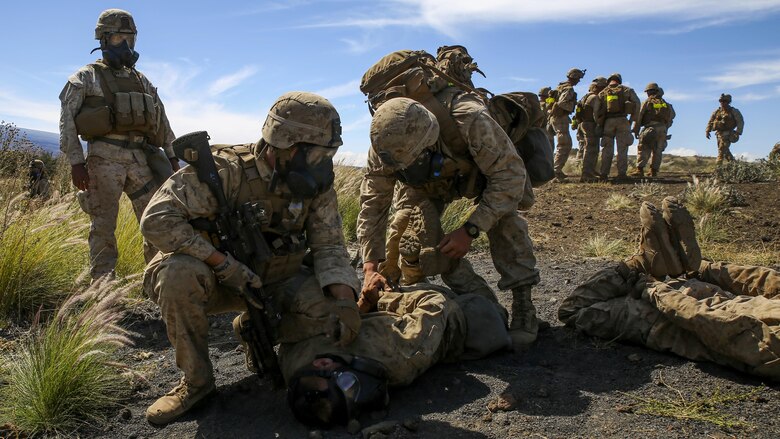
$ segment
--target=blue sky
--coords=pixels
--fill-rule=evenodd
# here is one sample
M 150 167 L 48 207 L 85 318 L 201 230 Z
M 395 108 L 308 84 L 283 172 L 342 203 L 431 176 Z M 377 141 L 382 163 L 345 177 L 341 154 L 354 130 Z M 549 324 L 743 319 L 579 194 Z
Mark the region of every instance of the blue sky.
M 69 74 L 100 56 L 88 52 L 98 44 L 93 38 L 96 18 L 103 9 L 117 7 L 131 11 L 140 30 L 136 49 L 141 55 L 138 66 L 158 88 L 166 106 L 173 129 L 178 135 L 197 130 L 208 130 L 216 143 L 244 143 L 259 139 L 262 119 L 277 96 L 291 90 L 313 91 L 329 98 L 340 112 L 344 128 L 342 157 L 363 163 L 367 149 L 370 118 L 358 86 L 363 72 L 381 56 L 398 49 L 424 49 L 434 53 L 439 45 L 464 44 L 488 77 L 475 76 L 475 83 L 497 93 L 520 90 L 537 92 L 544 85 L 556 86 L 570 67 L 587 68 L 587 75 L 577 90 L 581 97 L 592 77 L 617 72 L 641 95 L 647 82 L 658 82 L 677 111 L 668 152 L 714 156 L 717 143 L 704 139 L 704 128 L 721 92 L 731 93 L 746 122 L 745 134 L 731 151 L 752 158 L 765 156 L 780 136 L 780 0 L 605 0 L 588 2 L 571 0 L 521 1 L 495 0 L 394 0 L 352 1 L 348 0 L 251 2 L 226 0 L 221 2 L 146 1 L 6 2 L 2 7 L 4 19 L 0 32 L 0 119 L 28 128 L 57 132 L 59 107 L 58 95 Z

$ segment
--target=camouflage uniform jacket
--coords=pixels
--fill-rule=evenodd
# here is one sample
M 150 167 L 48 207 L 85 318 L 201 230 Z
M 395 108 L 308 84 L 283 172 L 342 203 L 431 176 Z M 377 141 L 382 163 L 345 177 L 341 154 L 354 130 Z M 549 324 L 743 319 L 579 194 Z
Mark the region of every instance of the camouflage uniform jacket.
M 599 93 L 600 107 L 596 117 L 597 124 L 603 126 L 605 121 L 608 116 L 613 117 L 624 117 L 628 114 L 630 122 L 637 120 L 638 112 L 640 108 L 641 102 L 634 89 L 620 84 L 618 85 L 609 85 Z M 608 114 L 607 109 L 607 100 L 609 94 L 617 94 L 622 96 L 626 100 L 623 104 L 623 113 Z
M 558 94 L 557 100 L 551 109 L 551 117 L 553 118 L 567 116 L 573 112 L 577 103 L 577 94 L 572 85 L 567 81 L 558 84 L 557 88 Z
M 727 111 L 719 107 L 713 112 L 708 122 L 706 130 L 707 132 L 714 131 L 730 131 L 736 129 L 736 132 L 741 135 L 744 128 L 744 120 L 740 111 L 733 107 L 729 106 Z
M 83 67 L 69 77 L 67 82 L 60 94 L 61 110 L 59 127 L 60 131 L 60 149 L 72 165 L 85 163 L 84 153 L 76 131 L 75 117 L 79 112 L 87 96 L 104 96 L 100 82 L 100 77 L 91 64 Z M 123 68 L 120 74 L 127 75 L 138 74 L 145 92 L 155 97 L 162 113 L 161 118 L 161 129 L 167 130 L 165 143 L 161 146 L 169 158 L 175 157 L 171 144 L 175 137 L 173 133 L 156 89 L 143 74 L 133 69 Z M 118 160 L 126 162 L 135 154 L 144 154 L 138 150 L 131 150 L 103 142 L 89 142 L 89 153 L 108 159 Z
M 468 220 L 482 231 L 489 231 L 501 217 L 516 210 L 523 197 L 526 184 L 526 167 L 507 135 L 489 114 L 481 100 L 476 96 L 464 93 L 455 97 L 450 110 L 460 132 L 467 144 L 470 159 L 487 179 L 487 185 L 478 198 L 479 202 Z M 373 147 L 369 149 L 367 171 L 361 186 L 361 209 L 358 217 L 357 234 L 364 261 L 380 261 L 385 259 L 385 235 L 388 215 L 392 202 L 397 179 L 393 172 L 383 166 Z M 444 200 L 448 202 L 455 198 L 455 188 L 450 188 L 451 195 Z M 436 194 L 428 194 L 432 197 L 442 197 Z
M 601 105 L 601 101 L 598 96 L 598 94 L 591 91 L 588 91 L 580 100 L 578 105 L 581 109 L 579 112 L 579 122 L 590 122 L 595 123 L 595 116 L 599 113 Z
M 671 126 L 675 114 L 671 105 L 661 98 L 656 97 L 652 97 L 645 100 L 642 104 L 638 119 L 638 126 L 648 126 L 657 123 L 659 123 L 667 128 Z M 663 106 L 662 111 L 655 112 L 653 108 L 654 105 L 659 105 Z
M 200 181 L 193 167 L 187 165 L 168 179 L 152 197 L 141 219 L 141 227 L 144 237 L 163 253 L 178 253 L 192 256 L 203 261 L 216 250 L 212 242 L 196 230 L 188 221 L 198 218 L 214 219 L 218 211 L 218 203 L 208 186 Z M 304 203 L 304 208 L 301 213 L 307 242 L 314 261 L 314 272 L 321 287 L 333 284 L 345 284 L 357 291 L 361 289 L 355 271 L 351 268 L 343 237 L 335 190 L 331 186 L 329 190 Z M 221 153 L 213 155 L 228 203 L 233 208 L 250 201 L 261 201 L 251 199 L 238 199 L 240 193 L 245 198 L 249 198 L 247 173 L 242 166 L 241 160 L 234 155 Z M 256 168 L 260 178 L 267 183 L 271 181 L 273 171 L 265 160 L 255 160 Z M 286 185 L 279 183 L 274 195 L 286 189 Z M 258 157 L 257 145 L 250 145 L 251 152 Z M 292 200 L 287 209 L 292 212 L 294 208 Z

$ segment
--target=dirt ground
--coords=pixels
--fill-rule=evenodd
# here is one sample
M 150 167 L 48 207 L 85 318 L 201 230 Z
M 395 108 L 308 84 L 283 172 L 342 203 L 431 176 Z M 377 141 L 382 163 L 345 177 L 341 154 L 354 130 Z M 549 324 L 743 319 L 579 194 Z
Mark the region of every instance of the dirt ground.
M 598 232 L 628 241 L 633 249 L 639 229 L 637 208 L 606 212 L 604 202 L 611 193 L 630 194 L 634 183 L 585 185 L 552 183 L 537 191 L 537 204 L 527 215 L 535 244 L 542 282 L 534 288 L 534 300 L 544 323 L 536 343 L 527 352 L 503 352 L 482 360 L 437 366 L 406 388 L 392 390 L 388 413 L 364 417 L 362 428 L 388 420 L 399 423 L 372 438 L 503 438 L 526 437 L 555 438 L 588 437 L 780 437 L 780 387 L 714 364 L 691 362 L 672 355 L 656 353 L 645 348 L 590 338 L 563 327 L 556 317 L 559 303 L 580 283 L 599 269 L 612 265 L 612 261 L 578 257 L 582 241 Z M 180 378 L 164 328 L 153 306 L 146 304 L 127 320 L 131 330 L 136 331 L 136 347 L 123 353 L 123 359 L 148 376 L 148 383 L 138 383 L 127 401 L 104 430 L 82 432 L 83 436 L 138 438 L 188 437 L 207 438 L 338 438 L 361 437 L 341 429 L 311 432 L 296 422 L 287 408 L 284 391 L 276 390 L 245 370 L 243 357 L 232 334 L 231 315 L 213 317 L 210 349 L 219 391 L 214 398 L 180 420 L 160 429 L 145 422 L 144 409 Z M 730 236 L 735 246 L 777 249 L 780 238 L 778 214 L 780 195 L 775 184 L 737 185 L 747 201 L 740 214 L 729 219 Z M 701 421 L 683 420 L 637 413 L 639 400 L 690 401 L 714 394 L 751 394 L 734 401 L 713 406 L 725 417 L 743 425 L 728 428 Z M 494 283 L 499 279 L 487 255 L 477 253 L 470 256 L 478 272 Z M 679 195 L 686 183 L 673 177 L 661 182 L 664 194 L 649 198 L 659 204 L 664 195 Z M 512 410 L 491 412 L 487 407 L 502 394 L 509 394 L 517 402 Z M 500 292 L 500 300 L 509 306 L 509 292 Z

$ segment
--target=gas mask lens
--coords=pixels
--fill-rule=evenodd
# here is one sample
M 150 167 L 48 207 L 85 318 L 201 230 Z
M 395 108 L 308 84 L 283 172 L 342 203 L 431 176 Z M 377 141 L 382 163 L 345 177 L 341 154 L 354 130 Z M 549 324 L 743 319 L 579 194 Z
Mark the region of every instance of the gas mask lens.
M 135 45 L 136 39 L 136 35 L 131 33 L 114 33 L 109 36 L 108 41 L 109 45 L 114 46 L 118 46 L 122 44 L 122 43 L 126 41 L 129 47 L 129 48 L 133 49 Z

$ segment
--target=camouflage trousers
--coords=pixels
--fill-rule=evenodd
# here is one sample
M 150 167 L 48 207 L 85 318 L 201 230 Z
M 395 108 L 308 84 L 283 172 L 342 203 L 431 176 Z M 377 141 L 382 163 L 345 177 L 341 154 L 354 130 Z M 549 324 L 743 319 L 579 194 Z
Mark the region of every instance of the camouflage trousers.
M 577 127 L 576 132 L 576 138 L 578 145 L 576 156 L 576 160 L 582 160 L 584 155 L 585 145 L 586 141 L 585 134 L 582 128 L 581 122 Z
M 389 385 L 394 386 L 407 385 L 438 362 L 467 360 L 480 358 L 499 350 L 507 348 L 511 345 L 507 331 L 506 311 L 498 305 L 480 296 L 469 294 L 454 297 L 442 287 L 426 284 L 419 284 L 399 292 L 383 292 L 377 305 L 377 311 L 362 315 L 362 323 L 357 338 L 347 347 L 336 346 L 331 339 L 320 336 L 280 346 L 279 357 L 284 376 L 287 380 L 303 367 L 310 365 L 313 359 L 322 354 L 355 355 L 373 359 L 383 364 L 388 371 Z
M 567 325 L 591 335 L 610 340 L 618 339 L 640 344 L 655 350 L 674 353 L 688 359 L 710 361 L 780 381 L 780 301 L 780 273 L 770 268 L 703 261 L 695 278 L 647 282 L 644 291 L 636 291 L 618 269 L 606 269 L 599 272 L 575 289 L 573 293 L 563 301 L 558 311 L 559 319 Z
M 166 325 L 168 338 L 175 350 L 176 364 L 189 382 L 196 386 L 202 386 L 213 382 L 214 378 L 208 349 L 209 315 L 246 310 L 246 304 L 237 292 L 218 283 L 211 268 L 203 262 L 191 256 L 179 254 L 166 254 L 158 253 L 146 268 L 144 275 L 144 291 L 160 308 L 162 318 Z M 326 298 L 314 275 L 310 270 L 303 268 L 298 274 L 285 281 L 263 286 L 266 293 L 270 295 L 276 311 L 281 314 L 277 341 L 281 343 L 294 342 L 334 331 L 330 326 L 338 323 L 330 317 L 333 299 Z
M 595 122 L 581 122 L 579 127 L 583 134 L 584 143 L 583 158 L 582 180 L 588 181 L 596 179 L 598 176 L 596 170 L 599 152 L 599 139 Z
M 666 134 L 667 136 L 667 128 L 662 124 L 652 124 L 642 128 L 639 136 L 638 147 L 638 154 L 637 167 L 644 168 L 650 160 L 652 172 L 657 173 L 660 169 L 662 159 L 662 155 L 667 145 Z
M 555 132 L 557 144 L 557 147 L 554 159 L 554 169 L 556 173 L 561 173 L 567 161 L 572 148 L 572 138 L 570 132 L 570 125 L 571 121 L 568 115 L 560 117 L 552 117 L 550 121 L 551 125 Z
M 550 146 L 553 152 L 555 149 L 555 131 L 548 120 L 544 125 L 544 131 L 548 139 Z
M 628 148 L 633 142 L 633 136 L 630 130 L 630 122 L 624 117 L 608 117 L 604 122 L 602 139 L 601 140 L 601 162 L 600 171 L 601 177 L 606 179 L 609 175 L 615 151 L 615 143 L 617 146 L 617 175 L 620 177 L 626 177 L 628 166 Z
M 81 200 L 81 208 L 91 217 L 91 225 L 89 235 L 90 265 L 90 274 L 94 280 L 115 270 L 118 255 L 117 243 L 115 235 L 121 193 L 126 193 L 130 199 L 136 217 L 139 221 L 144 210 L 157 188 L 153 175 L 146 162 L 146 157 L 140 151 L 136 154 L 126 150 L 126 154 L 109 158 L 90 152 L 86 165 L 90 178 L 89 189 L 85 191 Z M 144 239 L 144 258 L 148 263 L 157 251 Z
M 716 162 L 719 164 L 724 161 L 733 161 L 736 159 L 733 155 L 730 150 L 731 141 L 731 137 L 732 131 L 717 131 L 716 134 L 718 149 L 718 154 Z
M 396 212 L 392 220 L 386 246 L 386 260 L 380 267 L 380 271 L 393 279 L 400 277 L 402 284 L 411 284 L 430 276 L 441 274 L 443 281 L 457 294 L 474 293 L 496 300 L 495 294 L 484 279 L 475 273 L 471 264 L 467 259 L 454 260 L 440 254 L 436 247 L 444 236 L 441 220 L 446 205 L 443 201 L 430 198 L 410 187 L 404 186 L 395 204 Z M 504 216 L 487 233 L 493 263 L 501 277 L 497 287 L 506 290 L 538 283 L 539 275 L 526 221 L 517 210 Z

